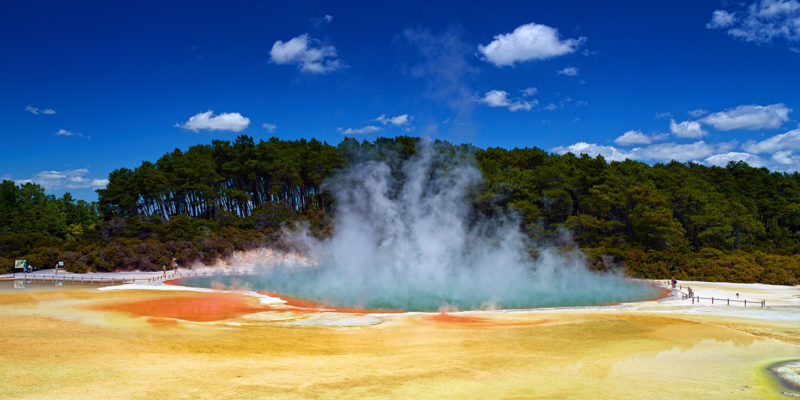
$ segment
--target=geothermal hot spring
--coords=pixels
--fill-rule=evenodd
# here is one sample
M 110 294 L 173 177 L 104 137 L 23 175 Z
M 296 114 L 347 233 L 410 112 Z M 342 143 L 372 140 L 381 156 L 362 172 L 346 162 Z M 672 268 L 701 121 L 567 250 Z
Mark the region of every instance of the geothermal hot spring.
M 375 310 L 434 311 L 438 310 L 517 309 L 554 306 L 594 305 L 645 299 L 655 297 L 659 291 L 648 284 L 629 280 L 617 273 L 600 273 L 587 270 L 584 255 L 578 251 L 566 252 L 550 245 L 534 244 L 522 233 L 515 215 L 502 214 L 491 217 L 476 217 L 469 201 L 481 181 L 481 175 L 470 155 L 443 151 L 431 142 L 421 142 L 417 155 L 404 162 L 365 161 L 354 163 L 344 171 L 325 182 L 322 188 L 335 195 L 336 207 L 334 235 L 325 239 L 314 238 L 303 229 L 286 230 L 287 239 L 312 260 L 309 264 L 271 262 L 255 265 L 255 275 L 199 277 L 182 282 L 191 286 L 245 288 L 314 301 L 333 307 Z

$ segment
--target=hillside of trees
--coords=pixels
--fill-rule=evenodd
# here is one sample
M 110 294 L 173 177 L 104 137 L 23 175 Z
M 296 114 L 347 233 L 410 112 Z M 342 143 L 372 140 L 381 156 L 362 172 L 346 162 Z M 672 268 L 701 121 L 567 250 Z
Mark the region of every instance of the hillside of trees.
M 568 231 L 595 269 L 623 268 L 631 276 L 783 284 L 800 284 L 800 173 L 779 173 L 734 162 L 723 168 L 675 162 L 651 166 L 637 161 L 607 162 L 601 157 L 550 154 L 538 148 L 511 149 L 491 148 L 485 149 L 436 141 L 435 150 L 465 155 L 483 172 L 483 182 L 471 195 L 474 218 L 506 212 L 518 215 L 521 230 L 534 240 L 558 240 Z M 107 188 L 98 190 L 99 200 L 93 203 L 45 195 L 42 187 L 34 184 L 17 185 L 7 180 L 0 185 L 0 267 L 10 271 L 14 258 L 27 258 L 34 266 L 50 266 L 62 258 L 71 270 L 158 269 L 175 255 L 184 266 L 199 261 L 210 262 L 239 250 L 265 246 L 282 247 L 280 228 L 301 221 L 308 223 L 314 235 L 330 235 L 335 201 L 325 192 L 323 182 L 337 171 L 361 159 L 383 160 L 395 168 L 417 152 L 418 137 L 381 138 L 373 142 L 346 139 L 336 146 L 314 140 L 283 141 L 275 138 L 257 142 L 243 134 L 233 141 L 218 141 L 168 153 L 155 162 L 145 161 L 135 169 L 120 168 L 110 173 Z

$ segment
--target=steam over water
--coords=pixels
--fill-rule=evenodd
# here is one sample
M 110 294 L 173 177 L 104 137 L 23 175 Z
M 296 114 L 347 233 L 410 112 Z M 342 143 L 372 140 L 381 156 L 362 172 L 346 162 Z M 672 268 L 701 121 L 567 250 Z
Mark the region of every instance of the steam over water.
M 321 302 L 331 306 L 352 308 L 433 311 L 443 308 L 457 309 L 516 308 L 599 304 L 648 298 L 655 294 L 655 289 L 646 284 L 629 281 L 617 274 L 602 274 L 589 271 L 580 252 L 563 253 L 553 247 L 537 246 L 535 259 L 530 256 L 524 237 L 511 215 L 484 219 L 472 217 L 468 195 L 480 182 L 481 176 L 473 161 L 464 156 L 443 153 L 428 142 L 420 144 L 419 153 L 393 172 L 386 163 L 371 161 L 357 163 L 326 183 L 326 189 L 334 194 L 337 202 L 334 235 L 328 239 L 318 240 L 301 231 L 290 232 L 291 239 L 314 260 L 311 266 L 283 265 L 260 265 L 256 276 L 197 278 L 187 284 L 210 286 L 212 281 L 232 286 L 242 286 Z

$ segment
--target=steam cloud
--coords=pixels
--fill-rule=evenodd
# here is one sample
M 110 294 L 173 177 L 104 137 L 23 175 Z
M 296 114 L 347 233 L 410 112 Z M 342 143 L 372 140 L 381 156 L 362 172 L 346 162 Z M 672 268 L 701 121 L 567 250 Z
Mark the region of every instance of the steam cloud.
M 481 182 L 481 174 L 469 156 L 439 151 L 433 143 L 422 141 L 417 154 L 394 171 L 385 162 L 369 161 L 357 163 L 326 183 L 326 189 L 333 193 L 337 201 L 334 236 L 320 241 L 303 231 L 291 233 L 293 239 L 314 261 L 312 266 L 282 265 L 261 265 L 256 276 L 248 279 L 252 287 L 295 297 L 317 300 L 332 306 L 431 311 L 443 308 L 461 309 L 522 308 L 594 304 L 640 299 L 652 296 L 654 289 L 648 285 L 627 280 L 617 274 L 591 272 L 586 268 L 583 254 L 577 251 L 563 253 L 554 247 L 538 246 L 535 260 L 529 253 L 526 240 L 513 216 L 505 216 L 489 219 L 480 219 L 470 215 L 469 193 Z

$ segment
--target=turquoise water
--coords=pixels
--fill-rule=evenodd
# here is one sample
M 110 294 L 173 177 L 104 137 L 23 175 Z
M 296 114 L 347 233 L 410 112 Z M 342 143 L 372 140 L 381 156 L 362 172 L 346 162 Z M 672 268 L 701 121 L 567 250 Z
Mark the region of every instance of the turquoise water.
M 559 285 L 543 284 L 532 275 L 527 279 L 514 279 L 501 286 L 481 284 L 481 279 L 452 279 L 446 282 L 426 279 L 415 280 L 411 285 L 409 280 L 385 281 L 370 281 L 369 277 L 354 279 L 344 285 L 338 280 L 332 279 L 324 268 L 283 269 L 275 268 L 258 275 L 218 276 L 189 278 L 180 283 L 196 287 L 220 287 L 269 292 L 323 303 L 332 307 L 412 311 L 436 311 L 444 308 L 462 310 L 495 309 L 522 309 L 543 307 L 597 305 L 648 299 L 658 295 L 660 291 L 646 283 L 628 280 L 614 275 L 594 275 L 591 284 L 577 281 L 573 289 L 559 281 Z

